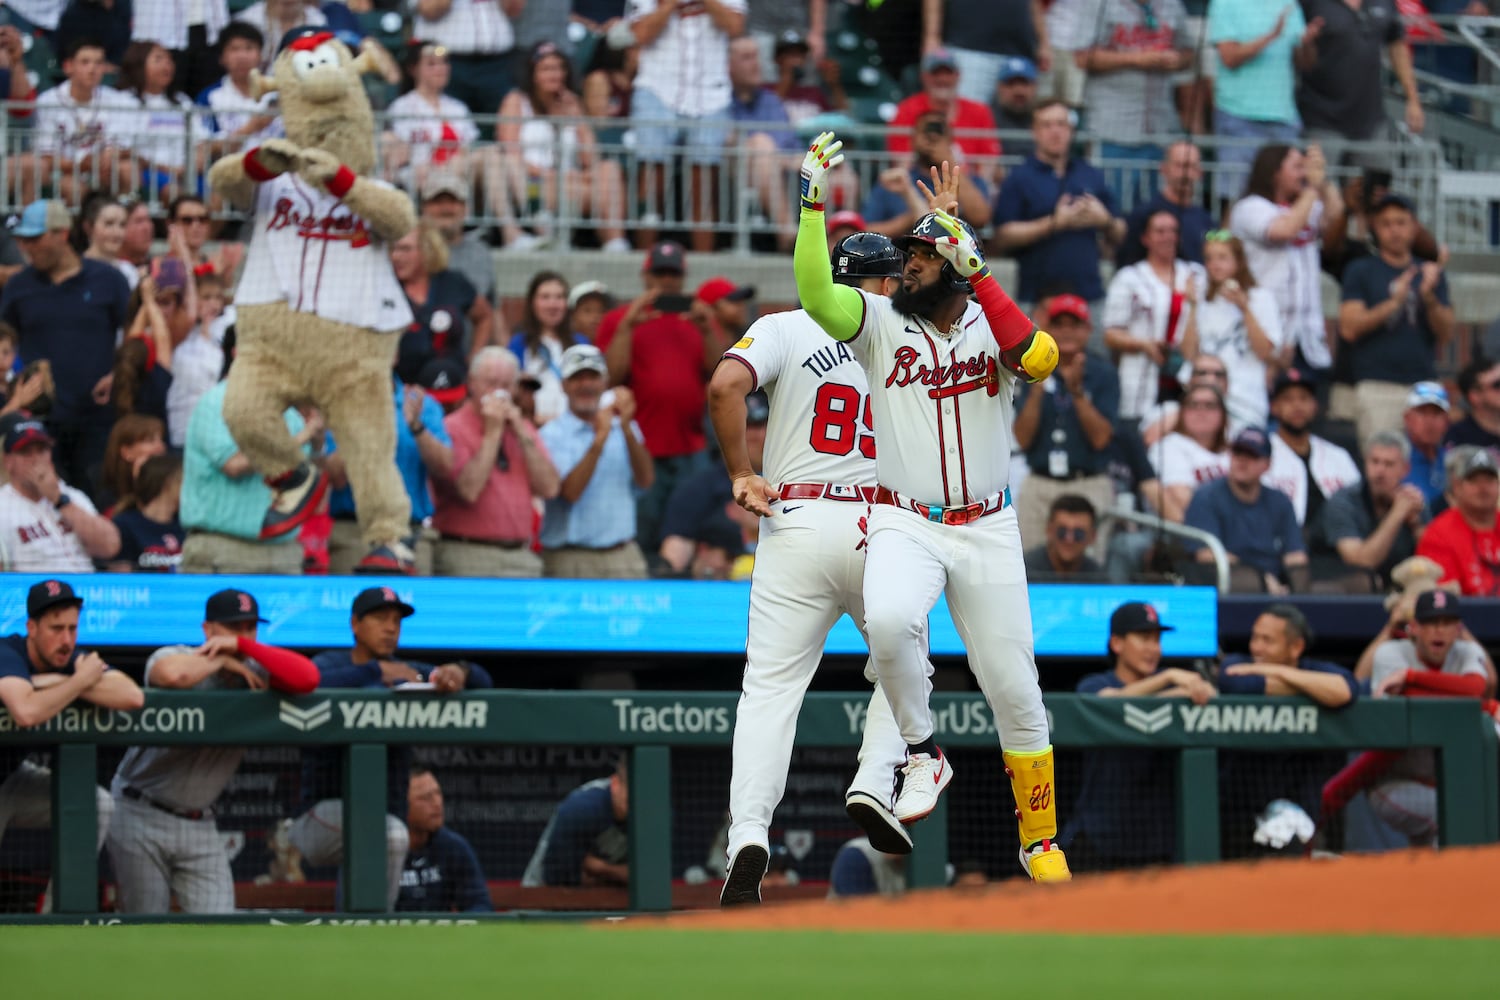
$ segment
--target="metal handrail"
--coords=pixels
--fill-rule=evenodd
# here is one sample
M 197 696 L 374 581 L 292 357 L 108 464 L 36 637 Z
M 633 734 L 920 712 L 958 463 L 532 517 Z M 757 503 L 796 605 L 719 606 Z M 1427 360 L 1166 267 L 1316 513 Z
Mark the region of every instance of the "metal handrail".
M 1216 573 L 1216 590 L 1221 597 L 1230 593 L 1230 563 L 1227 551 L 1219 539 L 1207 531 L 1168 520 L 1158 515 L 1152 515 L 1139 512 L 1110 508 L 1103 513 L 1105 517 L 1127 521 L 1156 531 L 1199 543 L 1205 546 L 1213 555 Z

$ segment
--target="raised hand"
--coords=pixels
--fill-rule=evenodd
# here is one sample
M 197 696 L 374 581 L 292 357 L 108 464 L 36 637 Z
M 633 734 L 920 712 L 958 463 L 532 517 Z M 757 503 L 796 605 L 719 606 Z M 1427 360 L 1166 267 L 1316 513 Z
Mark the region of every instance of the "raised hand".
M 800 173 L 801 201 L 804 209 L 819 212 L 823 212 L 829 188 L 827 173 L 843 162 L 842 144 L 832 131 L 825 131 L 815 138 L 804 158 Z
M 930 188 L 919 178 L 916 183 L 921 193 L 928 201 L 928 209 L 933 212 L 942 211 L 953 215 L 957 214 L 959 203 L 958 199 L 963 169 L 961 165 L 950 165 L 949 160 L 942 160 L 941 167 L 933 165 L 930 169 L 933 184 Z

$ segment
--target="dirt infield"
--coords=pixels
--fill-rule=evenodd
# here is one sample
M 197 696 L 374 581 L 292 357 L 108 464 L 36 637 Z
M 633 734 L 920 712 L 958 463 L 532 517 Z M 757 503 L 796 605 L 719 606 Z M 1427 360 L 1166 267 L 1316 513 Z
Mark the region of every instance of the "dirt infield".
M 1068 885 L 1044 887 L 1018 881 L 974 890 L 936 890 L 913 893 L 899 899 L 868 898 L 835 902 L 805 902 L 668 918 L 673 926 L 712 929 L 792 929 L 895 930 L 916 927 L 926 930 L 1151 933 L 1375 933 L 1469 936 L 1500 936 L 1500 847 L 1413 851 L 1322 860 L 1280 860 L 1080 877 Z

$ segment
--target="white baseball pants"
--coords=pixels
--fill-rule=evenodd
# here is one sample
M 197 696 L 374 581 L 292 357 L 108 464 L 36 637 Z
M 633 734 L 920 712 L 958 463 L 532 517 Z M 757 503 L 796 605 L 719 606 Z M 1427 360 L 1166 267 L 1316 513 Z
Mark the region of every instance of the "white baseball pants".
M 937 524 L 908 509 L 874 504 L 869 515 L 869 537 L 863 587 L 867 633 L 874 667 L 905 744 L 917 744 L 931 737 L 935 729 L 930 704 L 932 666 L 928 658 L 928 616 L 940 594 L 946 594 L 952 618 L 967 651 L 970 666 L 993 713 L 1003 749 L 1032 753 L 1047 748 L 1050 739 L 1036 668 L 1022 546 L 1015 510 L 1011 506 L 964 525 Z
M 799 712 L 808 686 L 821 661 L 828 632 L 845 612 L 858 626 L 864 619 L 862 589 L 864 566 L 863 534 L 857 521 L 867 513 L 865 503 L 820 499 L 784 501 L 776 514 L 761 521 L 750 599 L 747 659 L 733 738 L 728 856 L 749 844 L 767 846 L 772 816 L 785 791 Z M 906 749 L 882 694 L 877 687 L 869 704 L 857 772 L 850 789 L 863 791 L 890 805 L 893 799 L 895 768 L 905 762 Z

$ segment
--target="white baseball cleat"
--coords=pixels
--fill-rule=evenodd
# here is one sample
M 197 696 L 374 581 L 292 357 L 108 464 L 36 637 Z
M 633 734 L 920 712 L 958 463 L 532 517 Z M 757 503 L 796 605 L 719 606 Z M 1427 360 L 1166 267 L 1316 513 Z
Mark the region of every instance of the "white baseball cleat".
M 911 824 L 927 817 L 936 806 L 939 796 L 952 780 L 953 769 L 939 747 L 934 755 L 922 753 L 909 755 L 906 765 L 901 769 L 902 785 L 896 799 L 894 810 L 895 817 L 903 824 Z
M 913 849 L 912 838 L 885 802 L 866 792 L 860 791 L 850 791 L 846 798 L 846 812 L 862 829 L 875 849 L 887 854 L 900 855 L 909 854 Z

